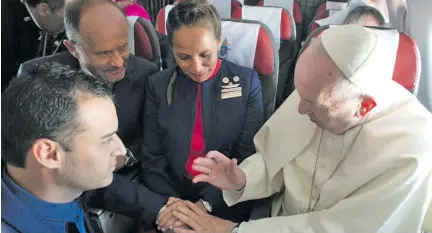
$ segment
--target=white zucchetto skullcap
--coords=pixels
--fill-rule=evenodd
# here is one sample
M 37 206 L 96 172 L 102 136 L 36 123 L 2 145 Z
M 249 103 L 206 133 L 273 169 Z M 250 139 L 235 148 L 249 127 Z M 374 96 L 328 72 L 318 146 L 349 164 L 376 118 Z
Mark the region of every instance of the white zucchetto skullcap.
M 357 25 L 342 25 L 325 30 L 320 37 L 323 46 L 327 53 L 344 75 L 354 83 L 367 82 L 377 83 L 381 81 L 387 81 L 392 79 L 394 67 L 399 41 L 399 33 L 395 30 L 381 30 L 368 28 Z

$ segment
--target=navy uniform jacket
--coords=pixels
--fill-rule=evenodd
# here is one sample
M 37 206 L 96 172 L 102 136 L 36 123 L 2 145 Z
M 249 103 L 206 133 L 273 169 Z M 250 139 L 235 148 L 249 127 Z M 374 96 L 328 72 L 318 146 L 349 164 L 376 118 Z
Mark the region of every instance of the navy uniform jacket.
M 142 136 L 142 110 L 144 107 L 145 89 L 148 79 L 148 77 L 157 72 L 158 72 L 157 65 L 145 59 L 131 55 L 130 56 L 127 64 L 125 77 L 121 80 L 114 84 L 114 102 L 116 106 L 119 124 L 118 135 L 121 139 L 126 147 L 131 150 L 134 154 L 139 154 L 140 144 Z M 65 52 L 54 55 L 35 59 L 23 64 L 21 72 L 28 72 L 35 64 L 49 62 L 57 62 L 64 65 L 68 65 L 75 69 L 80 69 L 79 61 L 69 52 Z
M 205 183 L 195 184 L 185 177 L 185 165 L 188 157 L 195 120 L 197 93 L 197 83 L 190 79 L 176 66 L 149 77 L 145 107 L 143 153 L 140 159 L 143 170 L 141 178 L 146 186 L 157 193 L 196 201 L 201 198 L 207 201 L 212 205 L 214 215 L 224 218 L 234 220 L 238 218 L 232 209 L 228 210 L 222 198 L 221 191 L 215 187 Z M 239 66 L 226 60 L 222 60 L 219 71 L 214 78 L 202 83 L 202 118 L 206 151 L 217 150 L 231 158 L 237 158 L 240 162 L 255 152 L 253 137 L 263 124 L 263 108 L 260 82 L 257 73 L 251 69 Z M 240 84 L 242 96 L 225 99 L 221 98 L 222 87 L 227 85 L 226 80 L 235 84 Z M 178 74 L 172 87 L 172 103 L 168 104 L 168 88 L 174 69 Z M 234 76 L 238 76 L 239 82 L 235 82 Z

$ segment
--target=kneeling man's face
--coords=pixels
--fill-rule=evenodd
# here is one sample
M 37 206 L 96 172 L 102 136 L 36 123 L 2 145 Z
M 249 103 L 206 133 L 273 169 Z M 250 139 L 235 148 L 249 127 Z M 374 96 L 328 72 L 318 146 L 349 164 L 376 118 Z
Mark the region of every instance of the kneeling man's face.
M 64 155 L 58 172 L 62 180 L 59 181 L 72 188 L 84 191 L 108 186 L 113 181 L 113 172 L 116 166 L 117 156 L 126 155 L 126 150 L 122 142 L 116 133 L 118 128 L 118 123 L 116 109 L 111 99 L 107 98 L 97 98 L 87 99 L 81 98 L 78 111 L 80 116 L 78 116 L 80 127 L 74 134 L 71 152 L 63 151 Z

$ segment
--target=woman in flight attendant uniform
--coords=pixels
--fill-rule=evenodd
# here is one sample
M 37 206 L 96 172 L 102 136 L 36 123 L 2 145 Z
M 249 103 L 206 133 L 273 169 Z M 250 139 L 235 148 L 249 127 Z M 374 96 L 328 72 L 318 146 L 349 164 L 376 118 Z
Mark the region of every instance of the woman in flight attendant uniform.
M 176 197 L 194 202 L 202 209 L 220 218 L 239 221 L 248 219 L 252 203 L 244 203 L 228 208 L 223 200 L 221 191 L 208 184 L 193 184 L 190 178 L 198 174 L 191 166 L 193 159 L 205 155 L 208 151 L 216 150 L 237 159 L 239 163 L 255 152 L 253 137 L 263 124 L 263 107 L 260 82 L 257 73 L 251 69 L 240 66 L 218 57 L 218 52 L 221 46 L 221 24 L 219 16 L 214 6 L 202 0 L 182 0 L 169 13 L 167 24 L 167 34 L 173 49 L 176 65 L 149 78 L 145 107 L 143 153 L 141 160 L 143 171 L 141 180 L 150 189 L 160 194 Z

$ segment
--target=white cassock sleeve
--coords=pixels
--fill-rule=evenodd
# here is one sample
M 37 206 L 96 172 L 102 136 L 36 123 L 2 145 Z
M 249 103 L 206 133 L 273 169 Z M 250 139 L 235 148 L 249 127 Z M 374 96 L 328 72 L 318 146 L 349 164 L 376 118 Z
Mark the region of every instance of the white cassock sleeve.
M 246 184 L 243 190 L 237 192 L 229 191 L 223 191 L 224 200 L 228 206 L 231 206 L 244 201 L 260 199 L 268 197 L 275 193 L 280 192 L 283 188 L 283 174 L 282 170 L 277 173 L 272 179 L 270 179 L 267 171 L 266 164 L 263 157 L 260 153 L 256 153 L 245 160 L 240 164 L 240 168 L 245 172 L 246 176 Z
M 254 138 L 256 153 L 245 160 L 240 164 L 240 168 L 246 173 L 246 184 L 244 189 L 240 192 L 230 191 L 223 191 L 223 198 L 229 207 L 239 202 L 264 198 L 268 197 L 275 193 L 282 191 L 284 187 L 283 166 L 295 157 L 306 145 L 312 138 L 316 131 L 316 125 L 311 123 L 308 118 L 303 117 L 292 110 L 297 108 L 300 98 L 297 92 L 293 92 L 290 96 L 279 109 L 264 125 L 257 133 Z M 296 135 L 296 140 L 306 143 L 286 143 L 291 141 L 285 133 L 289 130 L 292 135 Z M 283 124 L 288 119 L 294 120 L 299 124 Z M 304 134 L 303 131 L 310 132 Z
M 417 160 L 413 158 L 408 158 L 401 162 L 398 166 L 384 172 L 380 175 L 371 180 L 351 195 L 337 203 L 331 208 L 309 213 L 289 216 L 274 217 L 242 223 L 239 229 L 239 233 L 261 233 L 265 232 L 278 233 L 400 233 L 411 233 L 420 232 L 420 228 L 423 216 L 426 211 L 432 195 L 431 184 L 432 184 L 431 173 L 424 166 L 420 167 Z M 259 188 L 259 183 L 254 183 L 246 189 L 257 188 L 258 192 L 255 196 L 261 196 L 270 194 L 273 190 L 270 185 L 267 189 Z M 249 170 L 248 175 L 260 172 L 257 170 Z M 422 208 L 422 212 L 417 211 Z

